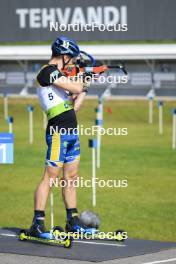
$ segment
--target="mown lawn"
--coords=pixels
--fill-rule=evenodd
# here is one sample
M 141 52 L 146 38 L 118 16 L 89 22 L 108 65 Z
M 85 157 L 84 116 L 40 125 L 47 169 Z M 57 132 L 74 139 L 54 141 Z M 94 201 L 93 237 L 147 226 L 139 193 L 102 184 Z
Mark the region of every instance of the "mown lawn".
M 176 241 L 176 152 L 171 149 L 172 118 L 171 109 L 176 106 L 176 102 L 166 102 L 164 105 L 164 136 L 158 136 L 158 110 L 156 104 L 154 111 L 154 125 L 148 125 L 148 103 L 144 101 L 106 101 L 104 107 L 104 128 L 112 127 L 121 128 L 127 127 L 128 131 L 128 136 L 102 136 L 101 168 L 97 172 L 97 178 L 101 179 L 128 180 L 128 188 L 97 188 L 97 208 L 93 209 L 91 203 L 91 188 L 78 188 L 78 204 L 79 210 L 92 209 L 100 214 L 101 222 L 101 229 L 105 231 L 112 231 L 119 228 L 124 229 L 128 232 L 129 237 L 138 238 L 163 240 L 164 241 Z M 37 100 L 25 99 L 10 99 L 9 114 L 14 116 L 15 150 L 15 163 L 12 165 L 0 165 L 0 226 L 5 226 L 28 227 L 31 223 L 33 212 L 33 193 L 42 175 L 46 148 L 43 127 L 43 116 Z M 81 136 L 81 155 L 80 176 L 90 180 L 91 177 L 91 151 L 88 147 L 88 136 Z M 97 104 L 96 100 L 87 100 L 78 115 L 79 122 L 85 127 L 94 125 L 95 119 L 95 114 L 94 110 Z M 55 220 L 55 224 L 65 225 L 65 211 L 63 206 L 61 193 L 60 189 L 54 188 Z M 35 109 L 34 116 L 34 145 L 28 145 L 28 114 L 26 110 L 26 104 L 33 104 Z M 0 132 L 8 131 L 8 127 L 3 117 L 3 102 L 0 98 Z M 49 205 L 47 211 L 47 225 L 49 228 Z M 106 108 L 111 106 L 112 114 L 106 112 Z

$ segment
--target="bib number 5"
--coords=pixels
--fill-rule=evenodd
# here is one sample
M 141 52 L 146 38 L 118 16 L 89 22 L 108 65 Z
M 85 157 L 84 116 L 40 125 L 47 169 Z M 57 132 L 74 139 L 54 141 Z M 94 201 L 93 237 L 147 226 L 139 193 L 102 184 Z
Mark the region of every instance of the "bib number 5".
M 49 92 L 48 97 L 50 101 L 53 100 L 54 97 L 52 93 L 50 93 Z

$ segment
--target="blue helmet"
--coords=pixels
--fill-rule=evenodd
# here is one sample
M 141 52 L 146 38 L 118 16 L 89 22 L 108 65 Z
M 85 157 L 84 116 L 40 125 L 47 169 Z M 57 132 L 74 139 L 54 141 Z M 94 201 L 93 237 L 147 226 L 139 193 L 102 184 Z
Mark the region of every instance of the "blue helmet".
M 72 57 L 77 57 L 80 53 L 79 47 L 78 47 L 77 43 L 73 40 L 63 36 L 59 37 L 53 42 L 53 43 L 51 47 L 52 51 L 52 53 L 54 56 L 63 55 L 68 55 Z

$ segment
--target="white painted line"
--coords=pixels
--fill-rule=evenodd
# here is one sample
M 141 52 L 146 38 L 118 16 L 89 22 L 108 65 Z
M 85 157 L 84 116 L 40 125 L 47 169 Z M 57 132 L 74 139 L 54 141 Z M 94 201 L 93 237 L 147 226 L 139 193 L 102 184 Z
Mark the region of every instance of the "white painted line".
M 122 244 L 107 243 L 102 242 L 104 243 L 90 241 L 88 242 L 89 241 L 74 240 L 74 244 L 75 242 L 78 243 L 92 244 L 97 245 L 95 244 L 100 245 L 112 246 L 121 247 L 126 247 L 126 245 Z
M 145 264 L 153 264 L 162 263 L 166 263 L 176 261 L 176 258 L 172 258 L 172 259 L 161 260 L 152 262 L 142 263 Z
M 2 233 L 0 235 L 3 236 L 12 237 L 16 237 L 18 236 L 14 234 L 10 234 Z

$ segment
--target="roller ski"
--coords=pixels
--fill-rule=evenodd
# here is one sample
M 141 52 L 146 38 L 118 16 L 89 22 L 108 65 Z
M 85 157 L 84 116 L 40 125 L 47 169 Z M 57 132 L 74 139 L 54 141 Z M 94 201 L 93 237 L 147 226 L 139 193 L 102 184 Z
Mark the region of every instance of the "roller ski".
M 127 234 L 125 231 L 121 230 L 117 230 L 114 232 L 110 232 L 106 233 L 102 232 L 98 229 L 100 222 L 99 217 L 95 214 L 89 211 L 85 211 L 79 216 L 81 217 L 75 216 L 74 216 L 68 221 L 66 223 L 65 232 L 64 230 L 61 226 L 57 226 L 53 228 L 53 231 L 56 236 L 61 238 L 67 235 L 69 237 L 73 239 L 101 239 L 101 240 L 105 239 L 114 240 L 120 242 L 122 242 L 127 239 Z
M 21 230 L 19 236 L 19 240 L 22 241 L 29 241 L 38 242 L 43 244 L 56 245 L 60 245 L 65 247 L 66 248 L 70 248 L 72 245 L 72 238 L 67 236 L 66 234 L 64 238 L 62 238 L 58 237 L 57 232 L 53 230 L 49 231 L 45 231 L 43 227 L 35 224 L 29 229 L 31 230 Z

